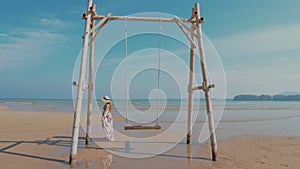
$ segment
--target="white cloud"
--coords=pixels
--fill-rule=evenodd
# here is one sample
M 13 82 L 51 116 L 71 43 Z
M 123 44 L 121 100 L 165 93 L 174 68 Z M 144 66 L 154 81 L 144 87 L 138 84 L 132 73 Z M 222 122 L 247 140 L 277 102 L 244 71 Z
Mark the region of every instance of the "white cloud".
M 237 94 L 248 94 L 246 93 L 255 94 L 274 94 L 279 93 L 286 90 L 297 91 L 299 90 L 299 80 L 300 76 L 299 71 L 295 70 L 298 68 L 294 68 L 294 70 L 285 71 L 281 66 L 276 66 L 280 68 L 272 69 L 270 68 L 257 71 L 257 70 L 241 68 L 242 69 L 231 70 L 226 72 L 228 90 L 228 97 L 232 97 Z
M 72 15 L 74 15 L 77 14 L 75 15 L 79 14 L 79 15 L 84 12 L 83 11 L 81 8 L 77 8 L 79 9 L 74 9 L 68 12 Z
M 40 24 L 44 26 L 52 26 L 65 27 L 65 23 L 61 20 L 56 18 L 43 18 L 41 19 L 40 20 Z
M 15 33 L 9 35 L 6 43 L 0 43 L 0 70 L 5 70 L 17 68 L 21 66 L 28 66 L 33 65 L 38 62 L 43 60 L 46 57 L 53 51 L 55 51 L 57 47 L 66 40 L 65 36 L 61 34 L 50 32 L 46 30 L 39 30 L 19 28 L 11 31 Z
M 299 43 L 300 41 L 300 36 L 299 32 L 300 28 L 300 24 L 296 24 L 292 25 L 279 25 L 253 29 L 241 33 L 237 33 L 219 38 L 213 40 L 214 44 L 225 61 L 227 58 L 227 68 L 226 72 L 228 85 L 229 97 L 241 93 L 252 93 L 257 94 L 266 93 L 271 94 L 278 93 L 283 90 L 282 87 L 291 90 L 299 90 L 299 69 L 296 65 L 298 59 L 297 55 L 292 53 L 300 51 Z M 260 63 L 248 62 L 246 61 L 259 60 Z
M 0 37 L 7 37 L 9 35 L 1 33 L 0 32 Z
M 300 28 L 300 24 L 293 25 L 284 25 L 274 26 L 249 30 L 245 32 L 235 34 L 212 40 L 223 57 L 228 57 L 241 56 L 246 54 L 249 55 L 261 54 L 274 53 L 284 51 L 295 50 L 299 50 L 300 35 L 299 32 Z

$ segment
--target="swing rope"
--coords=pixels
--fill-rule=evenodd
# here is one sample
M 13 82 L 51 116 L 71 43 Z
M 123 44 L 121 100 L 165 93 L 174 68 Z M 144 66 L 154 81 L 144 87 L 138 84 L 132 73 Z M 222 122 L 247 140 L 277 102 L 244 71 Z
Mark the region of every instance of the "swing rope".
M 128 39 L 127 24 L 127 17 L 126 15 L 124 20 L 125 34 L 125 62 L 126 66 L 125 64 L 126 68 L 125 66 L 126 72 L 126 125 L 129 125 L 128 116 L 128 94 L 129 96 L 128 91 L 128 59 L 127 61 L 128 53 Z
M 160 105 L 159 107 L 160 103 L 160 66 L 161 68 L 160 62 L 161 52 L 161 48 L 162 32 L 162 24 L 161 19 L 160 17 L 160 21 L 159 36 L 159 42 L 158 57 L 158 68 L 157 72 L 158 74 L 157 78 L 158 76 L 157 83 L 157 117 L 156 124 L 158 127 L 159 123 L 159 111 Z

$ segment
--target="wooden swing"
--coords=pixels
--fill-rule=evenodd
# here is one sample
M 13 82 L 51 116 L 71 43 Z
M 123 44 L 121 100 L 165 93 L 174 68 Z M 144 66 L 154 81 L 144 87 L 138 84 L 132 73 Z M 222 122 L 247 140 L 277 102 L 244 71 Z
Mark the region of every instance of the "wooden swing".
M 128 115 L 128 104 L 129 106 L 128 99 L 128 59 L 127 61 L 128 53 L 128 41 L 127 22 L 127 18 L 126 16 L 124 20 L 125 34 L 125 53 L 126 71 L 126 125 L 124 126 L 124 130 L 157 130 L 161 129 L 161 126 L 159 124 L 159 103 L 160 95 L 159 97 L 160 83 L 160 63 L 161 47 L 162 29 L 162 23 L 160 19 L 160 25 L 159 42 L 158 59 L 158 63 L 157 74 L 158 72 L 157 81 L 157 90 L 158 88 L 157 97 L 157 101 L 156 114 L 157 112 L 156 124 L 154 125 L 133 125 L 129 124 Z

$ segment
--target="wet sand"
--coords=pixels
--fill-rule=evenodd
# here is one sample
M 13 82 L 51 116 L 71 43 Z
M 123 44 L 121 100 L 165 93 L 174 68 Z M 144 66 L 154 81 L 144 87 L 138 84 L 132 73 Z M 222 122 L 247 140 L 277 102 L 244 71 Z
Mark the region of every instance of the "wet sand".
M 226 169 L 237 168 L 256 168 L 261 169 L 270 168 L 299 168 L 300 162 L 300 136 L 277 136 L 255 135 L 242 135 L 223 140 L 218 142 L 219 162 L 211 162 L 210 145 L 207 143 L 200 145 L 195 141 L 191 146 L 184 144 L 184 140 L 174 148 L 161 155 L 143 159 L 132 159 L 118 156 L 110 153 L 96 146 L 88 149 L 84 148 L 84 138 L 79 138 L 79 145 L 78 160 L 77 164 L 74 168 L 92 169 L 115 168 L 130 169 L 151 168 L 159 169 L 178 168 L 222 168 Z M 24 112 L 11 110 L 6 107 L 0 107 L 0 169 L 30 168 L 60 169 L 69 168 L 68 161 L 73 115 L 68 113 L 36 112 Z M 83 132 L 80 136 L 84 136 Z

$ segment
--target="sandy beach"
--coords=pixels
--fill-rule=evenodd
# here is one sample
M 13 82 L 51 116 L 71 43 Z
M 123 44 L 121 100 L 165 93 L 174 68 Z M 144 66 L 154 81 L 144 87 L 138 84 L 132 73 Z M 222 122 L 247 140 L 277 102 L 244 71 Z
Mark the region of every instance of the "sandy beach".
M 73 168 L 82 168 L 86 169 L 103 168 L 129 168 L 133 169 L 146 168 L 166 169 L 171 168 L 221 168 L 225 169 L 240 168 L 256 168 L 260 169 L 271 168 L 290 168 L 294 169 L 299 168 L 300 162 L 300 136 L 281 136 L 259 135 L 239 135 L 218 142 L 219 162 L 211 162 L 210 147 L 208 143 L 202 144 L 193 144 L 189 146 L 185 145 L 184 141 L 166 153 L 153 157 L 142 159 L 133 159 L 117 156 L 108 152 L 96 146 L 92 148 L 84 149 L 84 138 L 80 138 L 78 157 L 77 165 Z M 45 169 L 52 168 L 58 169 L 63 168 L 69 168 L 68 161 L 73 116 L 71 113 L 59 112 L 28 112 L 12 110 L 7 107 L 0 107 L 0 169 L 33 168 Z

